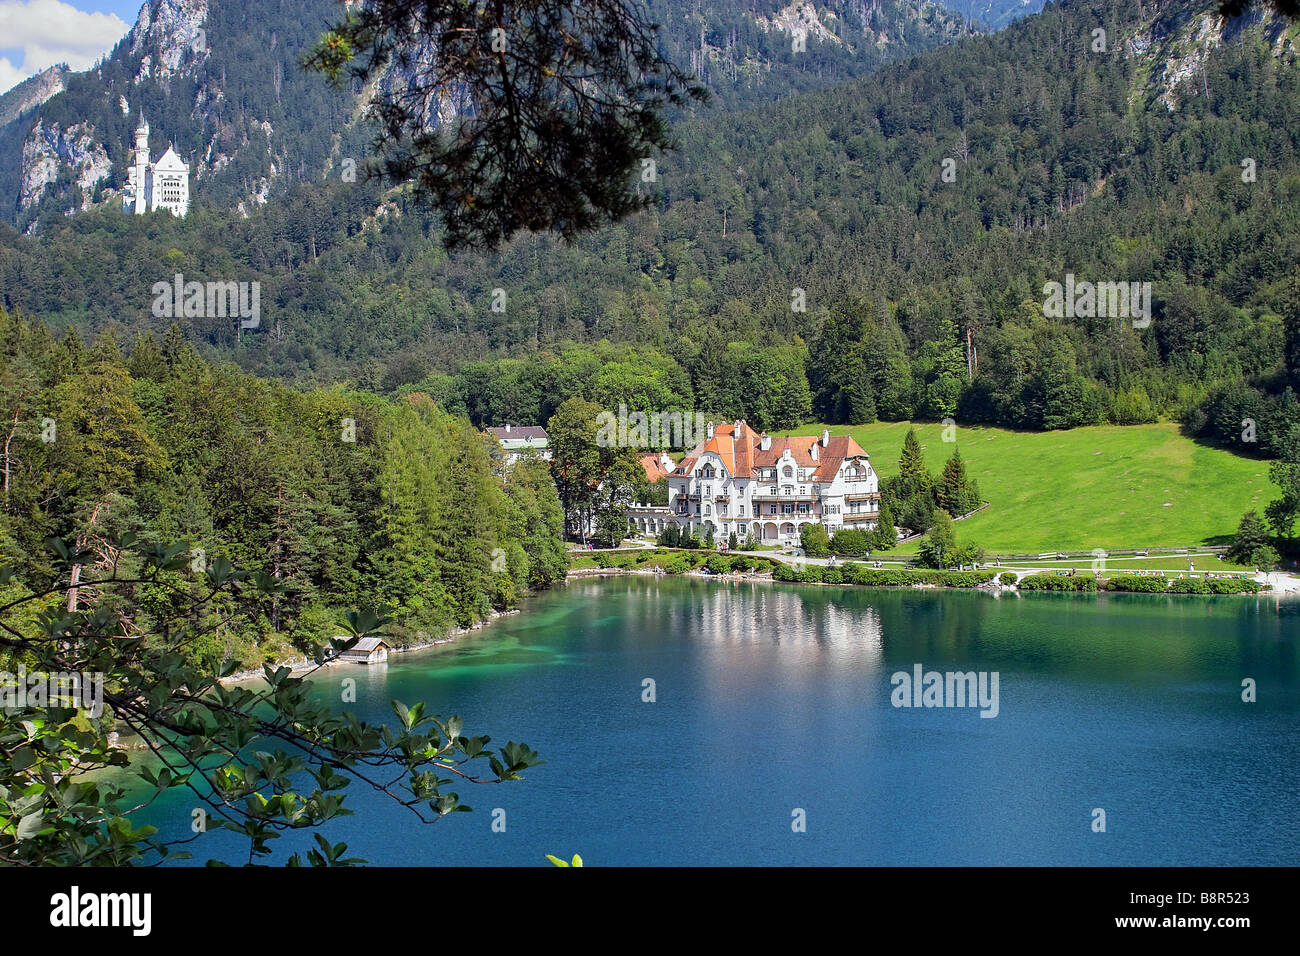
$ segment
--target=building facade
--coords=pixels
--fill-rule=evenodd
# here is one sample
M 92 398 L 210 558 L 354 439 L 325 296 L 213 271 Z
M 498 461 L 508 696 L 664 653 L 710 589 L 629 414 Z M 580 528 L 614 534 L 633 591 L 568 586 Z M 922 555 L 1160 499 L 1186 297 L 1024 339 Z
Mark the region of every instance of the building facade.
M 825 429 L 820 436 L 772 436 L 755 432 L 742 420 L 717 426 L 707 423 L 707 437 L 686 456 L 669 477 L 671 519 L 682 529 L 705 537 L 711 527 L 716 541 L 735 533 L 742 542 L 751 533 L 761 544 L 798 544 L 802 525 L 821 523 L 830 535 L 841 528 L 875 529 L 880 507 L 879 480 L 865 451 L 849 436 L 833 436 Z
M 542 426 L 514 426 L 507 424 L 503 427 L 492 427 L 487 429 L 488 434 L 497 440 L 506 455 L 507 464 L 512 465 L 524 455 L 535 455 L 548 462 L 553 456 L 549 446 L 549 436 Z
M 189 168 L 169 145 L 157 162 L 150 162 L 149 144 L 149 126 L 142 115 L 135 134 L 135 146 L 132 165 L 128 168 L 128 179 L 123 193 L 124 209 L 137 214 L 164 209 L 179 217 L 187 215 L 189 200 Z

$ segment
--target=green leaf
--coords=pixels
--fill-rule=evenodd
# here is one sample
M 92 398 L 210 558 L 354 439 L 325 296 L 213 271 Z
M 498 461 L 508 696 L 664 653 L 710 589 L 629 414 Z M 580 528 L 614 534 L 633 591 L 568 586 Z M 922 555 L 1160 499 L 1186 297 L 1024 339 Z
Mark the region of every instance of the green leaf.
M 25 840 L 33 838 L 39 831 L 43 822 L 43 811 L 39 809 L 21 818 L 17 828 L 16 835 L 17 840 Z

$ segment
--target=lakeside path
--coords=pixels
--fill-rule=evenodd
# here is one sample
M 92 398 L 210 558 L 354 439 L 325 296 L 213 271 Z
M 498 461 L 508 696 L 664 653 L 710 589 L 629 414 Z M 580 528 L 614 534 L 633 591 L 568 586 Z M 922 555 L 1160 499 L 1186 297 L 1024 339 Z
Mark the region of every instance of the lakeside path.
M 1207 574 L 1238 575 L 1244 573 L 1252 580 L 1264 586 L 1269 592 L 1283 594 L 1300 594 L 1300 576 L 1281 571 L 1263 572 L 1189 570 L 1186 565 L 1166 567 L 1150 567 L 1153 561 L 1173 557 L 1168 555 L 1155 559 L 1140 555 L 1105 558 L 1105 564 L 1113 570 L 1124 571 L 1127 562 L 1130 572 L 1139 570 L 1151 574 L 1163 574 L 1170 579 L 1181 577 L 1203 577 Z M 765 558 L 787 564 L 830 566 L 833 559 L 835 566 L 841 566 L 847 562 L 874 564 L 878 562 L 881 568 L 905 569 L 914 567 L 908 560 L 881 558 L 856 559 L 852 558 L 807 557 L 780 551 L 738 549 L 719 553 Z M 1075 568 L 1086 573 L 1091 570 L 1091 559 L 1082 559 L 1072 564 L 1067 560 L 1036 562 L 980 563 L 977 568 L 1016 573 L 1017 583 L 1025 576 Z M 658 545 L 639 539 L 631 539 L 631 543 L 616 549 L 602 549 L 590 551 L 580 548 L 569 548 L 572 554 L 593 554 L 608 550 L 654 550 Z M 1218 557 L 1218 552 L 1189 550 L 1186 555 L 1180 555 L 1170 564 L 1178 564 L 1178 560 Z M 1141 568 L 1132 567 L 1137 563 L 1143 564 Z

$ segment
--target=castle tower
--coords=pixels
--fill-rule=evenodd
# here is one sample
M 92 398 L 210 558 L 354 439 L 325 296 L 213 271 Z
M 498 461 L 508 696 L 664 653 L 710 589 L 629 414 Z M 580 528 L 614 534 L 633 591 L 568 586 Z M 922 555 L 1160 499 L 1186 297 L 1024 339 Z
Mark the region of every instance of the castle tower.
M 149 128 L 142 111 L 140 122 L 135 134 L 135 159 L 132 179 L 134 183 L 134 213 L 143 214 L 147 209 L 152 188 L 150 172 L 150 162 L 148 142 L 149 138 Z

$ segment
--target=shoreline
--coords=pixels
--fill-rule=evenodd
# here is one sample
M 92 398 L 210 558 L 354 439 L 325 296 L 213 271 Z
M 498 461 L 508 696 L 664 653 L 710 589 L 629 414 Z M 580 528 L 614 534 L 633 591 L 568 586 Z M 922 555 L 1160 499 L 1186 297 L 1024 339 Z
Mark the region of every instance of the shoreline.
M 1217 594 L 1200 594 L 1193 592 L 1150 592 L 1119 590 L 1113 591 L 1100 587 L 1093 591 L 1020 589 L 1019 585 L 1003 585 L 997 582 L 998 574 L 985 583 L 968 587 L 959 587 L 927 581 L 919 581 L 913 584 L 881 585 L 843 583 L 833 584 L 817 581 L 797 582 L 777 580 L 771 572 L 751 572 L 711 574 L 695 569 L 675 574 L 653 570 L 622 568 L 590 568 L 569 572 L 568 579 L 626 575 L 677 578 L 692 578 L 723 581 L 766 581 L 777 584 L 798 584 L 808 586 L 843 587 L 871 589 L 940 589 L 960 591 L 988 591 L 993 592 L 1091 594 L 1111 593 L 1120 594 L 1137 593 L 1184 597 L 1275 597 L 1300 596 L 1300 588 L 1281 588 L 1265 586 L 1260 591 Z M 1030 569 L 1035 574 L 1043 573 L 1037 569 Z M 1007 568 L 985 570 L 1012 570 Z
M 771 572 L 748 571 L 735 573 L 712 574 L 696 569 L 674 574 L 655 569 L 607 568 L 586 568 L 569 571 L 561 585 L 577 580 L 610 576 L 643 576 L 657 578 L 684 578 L 722 582 L 750 582 L 825 587 L 840 587 L 882 590 L 945 590 L 992 593 L 998 596 L 1008 593 L 1099 595 L 1104 594 L 1150 594 L 1154 596 L 1185 597 L 1300 597 L 1300 588 L 1283 588 L 1267 587 L 1259 591 L 1234 594 L 1200 594 L 1188 592 L 1159 592 L 1111 591 L 1100 587 L 1093 591 L 1054 590 L 1030 590 L 998 583 L 997 574 L 987 582 L 969 587 L 959 587 L 928 581 L 905 584 L 876 585 L 845 583 L 834 584 L 820 581 L 794 582 L 777 580 Z M 503 611 L 492 611 L 489 617 L 466 627 L 454 628 L 439 636 L 407 646 L 390 648 L 390 655 L 412 653 L 451 643 L 504 617 L 522 613 L 523 606 Z M 274 668 L 289 666 L 291 677 L 353 663 L 335 660 L 321 664 L 301 657 L 273 663 Z M 266 679 L 262 668 L 248 668 L 219 679 L 222 686 L 232 686 Z
M 456 627 L 439 636 L 401 647 L 390 647 L 389 655 L 412 653 L 450 643 L 475 631 L 483 628 L 500 618 L 520 613 L 523 608 L 513 608 L 503 611 L 492 611 L 488 617 L 467 627 Z M 319 664 L 305 657 L 271 663 L 272 668 L 289 667 L 291 676 L 353 664 L 357 666 L 372 666 L 353 662 L 334 660 Z M 219 683 L 225 687 L 266 679 L 262 668 L 250 668 L 239 671 L 220 679 Z

